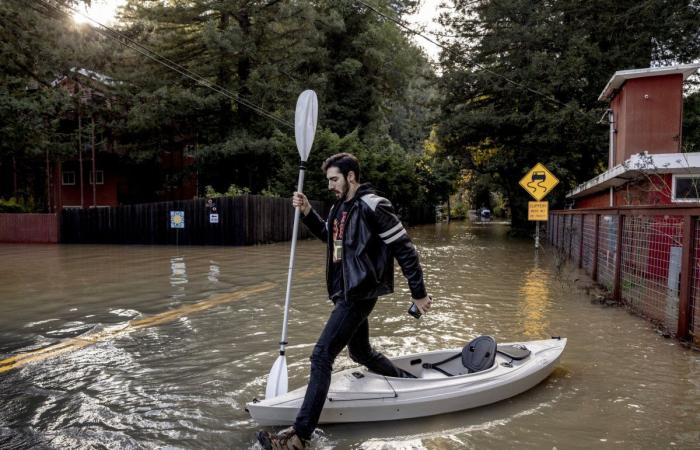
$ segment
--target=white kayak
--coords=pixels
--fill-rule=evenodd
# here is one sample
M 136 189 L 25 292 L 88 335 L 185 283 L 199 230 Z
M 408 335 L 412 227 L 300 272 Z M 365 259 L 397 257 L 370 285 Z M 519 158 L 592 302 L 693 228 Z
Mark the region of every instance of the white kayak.
M 393 358 L 392 363 L 417 378 L 402 378 L 388 377 L 373 373 L 364 368 L 351 368 L 333 374 L 329 391 L 320 419 L 320 423 L 367 422 L 406 419 L 448 413 L 483 406 L 515 396 L 535 386 L 548 377 L 556 366 L 567 342 L 564 337 L 545 340 L 499 344 L 493 365 L 471 374 L 458 356 L 464 351 L 460 349 L 443 350 L 414 354 Z M 288 425 L 293 423 L 304 398 L 306 386 L 276 397 L 248 403 L 246 408 L 254 420 L 261 425 Z M 455 358 L 432 369 L 431 364 L 438 364 L 451 357 Z M 530 351 L 517 353 L 522 348 Z M 500 352 L 503 348 L 510 356 Z

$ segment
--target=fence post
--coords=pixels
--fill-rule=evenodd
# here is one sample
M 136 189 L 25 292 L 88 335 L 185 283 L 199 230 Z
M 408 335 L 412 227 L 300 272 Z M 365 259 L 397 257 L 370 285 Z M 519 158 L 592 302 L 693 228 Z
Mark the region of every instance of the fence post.
M 615 254 L 615 267 L 613 285 L 613 298 L 619 302 L 621 298 L 621 273 L 622 251 L 622 235 L 625 215 L 618 214 L 617 228 L 616 232 L 617 236 Z
M 580 219 L 579 238 L 579 252 L 578 267 L 582 269 L 583 259 L 583 236 L 584 230 L 585 214 L 581 214 L 580 216 L 579 214 Z
M 679 299 L 679 313 L 677 331 L 677 337 L 680 339 L 688 339 L 690 335 L 690 310 L 692 290 L 692 283 L 694 267 L 693 261 L 695 230 L 696 218 L 692 216 L 684 216 L 681 267 L 681 273 Z
M 595 221 L 594 226 L 594 232 L 593 259 L 591 274 L 592 281 L 597 281 L 598 275 L 598 261 L 599 239 L 599 223 L 600 215 L 595 213 L 594 218 Z
M 574 215 L 570 213 L 569 218 L 569 237 L 568 254 L 568 258 L 572 260 L 572 255 L 573 237 L 574 233 L 573 232 L 574 228 L 573 226 L 574 220 Z

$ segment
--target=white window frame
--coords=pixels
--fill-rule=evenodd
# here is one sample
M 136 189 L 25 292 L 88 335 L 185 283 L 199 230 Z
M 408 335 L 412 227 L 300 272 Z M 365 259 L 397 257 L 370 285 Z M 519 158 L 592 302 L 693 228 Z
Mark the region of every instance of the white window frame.
M 676 198 L 676 188 L 678 179 L 691 179 L 696 178 L 700 181 L 700 174 L 693 174 L 689 175 L 683 174 L 673 174 L 672 179 L 672 202 L 685 203 L 700 203 L 700 192 L 698 193 L 699 195 L 697 198 Z
M 97 185 L 103 185 L 104 183 L 104 171 L 102 170 L 96 170 L 95 172 L 95 176 L 97 179 Z M 91 170 L 89 173 L 89 184 L 92 185 L 93 183 L 93 173 Z
M 70 186 L 71 185 L 75 185 L 76 183 L 76 175 L 75 171 L 63 171 L 62 174 L 62 185 Z M 66 182 L 66 180 L 65 178 L 67 174 L 72 174 L 73 180 L 73 182 L 72 183 Z

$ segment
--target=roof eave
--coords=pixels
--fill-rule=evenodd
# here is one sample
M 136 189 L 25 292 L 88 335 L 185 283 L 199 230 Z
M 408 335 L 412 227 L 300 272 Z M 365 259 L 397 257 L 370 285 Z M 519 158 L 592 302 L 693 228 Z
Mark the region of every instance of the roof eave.
M 651 76 L 660 76 L 677 74 L 679 73 L 683 75 L 683 80 L 696 73 L 700 67 L 699 63 L 693 64 L 684 64 L 666 67 L 653 67 L 642 69 L 637 69 L 616 71 L 608 82 L 598 98 L 599 101 L 603 101 L 610 100 L 618 89 L 629 79 L 640 78 Z
M 651 154 L 641 153 L 632 156 L 624 162 L 586 182 L 581 184 L 567 194 L 567 198 L 575 199 L 596 193 L 612 187 L 620 186 L 632 180 L 645 176 L 655 174 L 700 174 L 700 153 L 683 153 Z

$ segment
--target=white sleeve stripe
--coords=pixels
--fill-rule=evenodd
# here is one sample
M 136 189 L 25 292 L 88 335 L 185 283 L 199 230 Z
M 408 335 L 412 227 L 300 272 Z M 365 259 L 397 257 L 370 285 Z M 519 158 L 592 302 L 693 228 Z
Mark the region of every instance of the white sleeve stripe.
M 407 234 L 406 230 L 404 228 L 403 230 L 392 237 L 384 241 L 387 245 L 393 242 L 403 235 Z
M 402 225 L 400 222 L 398 224 L 389 230 L 383 233 L 381 233 L 378 235 L 382 238 L 388 237 L 389 236 L 393 234 L 404 227 Z

